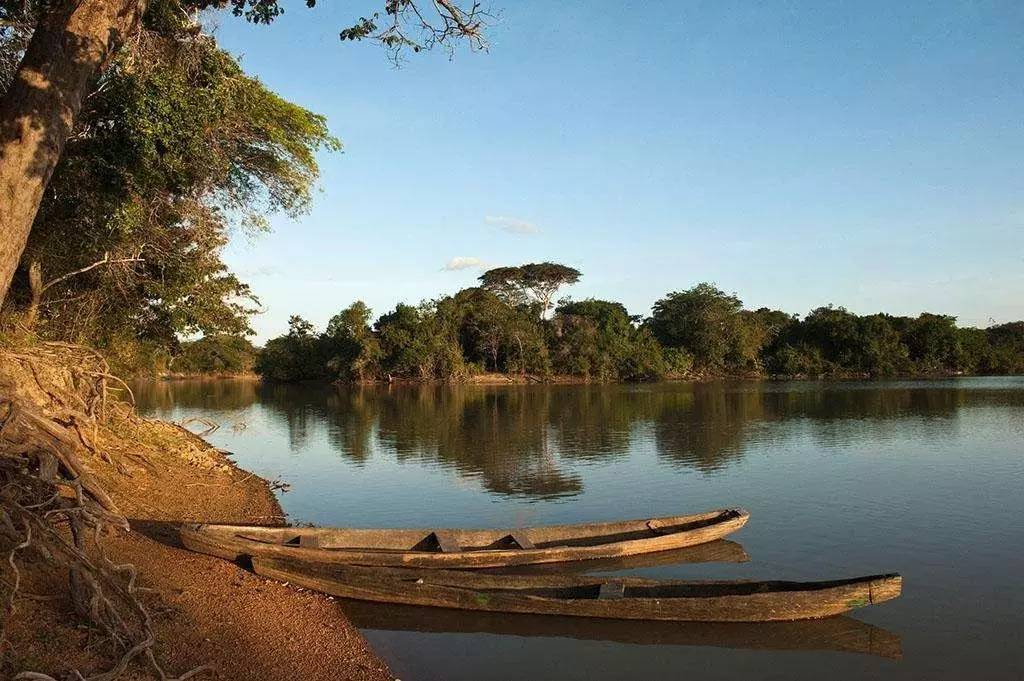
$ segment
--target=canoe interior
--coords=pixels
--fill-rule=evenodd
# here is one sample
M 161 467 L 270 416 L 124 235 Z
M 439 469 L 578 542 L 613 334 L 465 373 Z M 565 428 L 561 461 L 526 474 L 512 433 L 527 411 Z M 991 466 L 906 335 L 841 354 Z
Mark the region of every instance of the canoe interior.
M 750 557 L 739 543 L 724 539 L 719 539 L 710 542 L 674 549 L 608 558 L 596 558 L 583 561 L 518 565 L 490 568 L 483 568 L 478 572 L 486 573 L 515 575 L 520 574 L 530 575 L 560 573 L 609 572 L 672 565 L 704 563 L 742 563 L 750 561 Z
M 513 593 L 517 595 L 566 600 L 596 600 L 609 597 L 604 590 L 608 584 L 621 586 L 615 597 L 630 599 L 697 599 L 722 598 L 760 594 L 777 594 L 827 591 L 836 588 L 874 583 L 886 583 L 900 578 L 896 574 L 877 575 L 839 580 L 808 582 L 780 581 L 669 581 L 631 580 L 623 578 L 580 577 L 572 578 L 518 576 L 507 580 L 481 579 L 476 575 L 461 573 L 449 576 L 433 571 L 426 573 L 419 570 L 410 570 L 408 575 L 403 575 L 403 568 L 380 574 L 383 579 L 396 579 L 401 582 L 465 588 L 481 593 Z M 334 572 L 344 579 L 344 572 L 338 573 L 337 568 L 327 568 L 322 571 L 327 574 Z M 306 570 L 306 566 L 290 564 L 291 569 Z M 355 580 L 367 574 L 351 573 Z M 289 566 L 286 561 L 279 565 Z
M 461 552 L 486 551 L 531 548 L 536 549 L 597 546 L 688 532 L 731 521 L 743 520 L 749 514 L 739 509 L 726 509 L 701 514 L 594 524 L 531 527 L 518 529 L 345 529 L 323 528 L 276 528 L 218 525 L 199 525 L 196 530 L 214 538 L 320 549 L 353 549 L 367 551 L 441 552 L 446 549 L 445 542 L 450 542 Z
M 253 556 L 252 567 L 257 574 L 343 598 L 409 605 L 501 612 L 640 620 L 707 622 L 758 622 L 818 619 L 842 614 L 854 609 L 897 598 L 901 591 L 901 576 L 893 574 L 814 582 L 766 581 L 660 581 L 636 578 L 577 575 L 499 575 L 450 570 L 356 566 Z
M 449 587 L 493 594 L 512 593 L 518 596 L 549 598 L 564 600 L 595 600 L 609 597 L 602 589 L 614 584 L 619 590 L 615 597 L 631 599 L 698 599 L 740 597 L 761 594 L 794 594 L 824 592 L 850 587 L 869 586 L 878 593 L 874 603 L 900 595 L 902 577 L 897 574 L 882 574 L 835 580 L 806 582 L 773 580 L 769 581 L 719 580 L 699 581 L 665 580 L 593 575 L 552 574 L 514 575 L 445 570 L 322 564 L 276 558 L 257 561 L 276 570 L 351 583 L 368 583 L 381 586 Z

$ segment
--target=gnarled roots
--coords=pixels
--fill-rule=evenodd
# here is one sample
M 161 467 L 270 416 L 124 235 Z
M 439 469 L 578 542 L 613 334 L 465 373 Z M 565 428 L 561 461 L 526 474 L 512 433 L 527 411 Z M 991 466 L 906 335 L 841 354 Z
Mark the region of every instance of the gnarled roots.
M 61 570 L 68 574 L 67 583 L 76 612 L 103 637 L 116 661 L 109 670 L 86 677 L 74 670 L 69 678 L 110 681 L 120 676 L 133 661 L 145 662 L 159 679 L 169 679 L 154 656 L 154 637 L 148 612 L 139 598 L 134 567 L 112 563 L 104 552 L 102 540 L 106 533 L 128 529 L 128 522 L 83 462 L 85 456 L 97 456 L 113 463 L 101 453 L 100 426 L 113 418 L 135 418 L 126 405 L 107 398 L 108 381 L 114 380 L 101 357 L 87 349 L 65 344 L 41 343 L 27 349 L 0 349 L 0 609 L 0 644 L 4 644 L 9 620 L 17 608 L 25 575 L 32 570 Z M 15 679 L 54 680 L 38 671 L 22 671 Z M 184 679 L 202 670 L 198 668 L 178 678 Z

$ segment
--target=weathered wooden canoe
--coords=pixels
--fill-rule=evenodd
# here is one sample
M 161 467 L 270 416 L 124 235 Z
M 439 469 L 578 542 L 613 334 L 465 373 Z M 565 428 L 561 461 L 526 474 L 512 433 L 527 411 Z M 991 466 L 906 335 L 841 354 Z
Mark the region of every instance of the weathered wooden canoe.
M 659 552 L 571 562 L 518 565 L 490 568 L 482 568 L 477 571 L 498 574 L 551 574 L 611 572 L 671 565 L 713 563 L 740 563 L 749 562 L 750 557 L 739 543 L 725 539 L 720 539 L 708 543 L 687 547 Z
M 713 541 L 739 529 L 746 523 L 750 514 L 740 509 L 727 509 L 698 514 L 606 523 L 534 527 L 514 529 L 350 529 L 275 527 L 192 524 L 181 527 L 180 534 L 183 544 L 191 550 L 233 560 L 243 557 L 275 557 L 298 561 L 363 565 L 451 568 L 478 568 L 610 558 L 671 550 Z
M 502 613 L 431 608 L 350 600 L 339 600 L 350 622 L 360 629 L 384 631 L 411 631 L 427 633 L 478 633 L 524 637 L 562 638 L 650 646 L 667 645 L 774 651 L 829 651 L 862 654 L 894 659 L 902 658 L 902 641 L 899 634 L 847 616 L 786 622 L 714 622 L 663 622 Z
M 822 582 L 751 581 L 660 581 L 634 578 L 575 575 L 496 575 L 460 571 L 302 563 L 274 558 L 253 557 L 252 562 L 256 574 L 343 598 L 389 603 L 494 612 L 660 621 L 719 622 L 757 622 L 814 619 L 838 615 L 860 607 L 896 598 L 901 592 L 901 576 L 892 574 Z

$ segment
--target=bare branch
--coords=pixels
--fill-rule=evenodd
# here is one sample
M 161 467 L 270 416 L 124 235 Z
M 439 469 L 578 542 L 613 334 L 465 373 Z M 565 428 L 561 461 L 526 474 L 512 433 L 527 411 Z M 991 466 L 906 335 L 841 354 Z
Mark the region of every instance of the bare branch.
M 103 256 L 104 258 L 91 264 L 58 277 L 46 283 L 41 287 L 41 291 L 45 291 L 53 286 L 69 279 L 73 277 L 104 265 L 138 262 L 144 262 L 144 259 L 140 257 L 113 259 L 109 258 L 109 252 Z
M 474 0 L 471 4 L 456 0 L 387 0 L 385 4 L 386 24 L 378 23 L 382 18 L 380 12 L 362 18 L 352 26 L 341 31 L 341 40 L 358 40 L 369 39 L 384 45 L 391 54 L 392 62 L 399 63 L 402 51 L 409 48 L 417 52 L 440 46 L 453 54 L 458 42 L 465 41 L 474 50 L 487 50 L 487 45 L 484 34 L 488 21 L 494 17 L 482 8 L 480 3 Z

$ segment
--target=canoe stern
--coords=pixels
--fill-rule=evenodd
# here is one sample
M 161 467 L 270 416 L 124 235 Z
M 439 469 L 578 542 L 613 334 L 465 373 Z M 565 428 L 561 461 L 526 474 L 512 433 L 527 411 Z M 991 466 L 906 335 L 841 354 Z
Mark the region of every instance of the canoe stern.
M 902 587 L 902 577 L 897 574 L 891 574 L 882 576 L 872 580 L 869 585 L 869 600 L 871 604 L 876 604 L 895 599 L 901 595 Z

